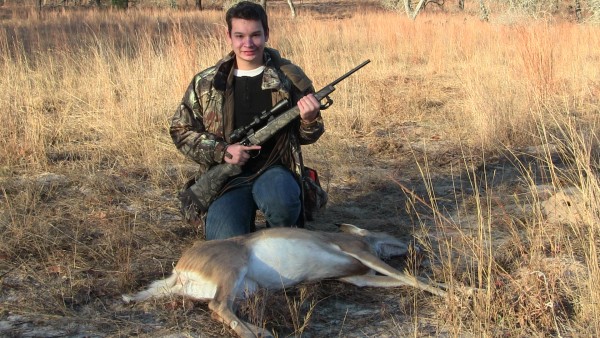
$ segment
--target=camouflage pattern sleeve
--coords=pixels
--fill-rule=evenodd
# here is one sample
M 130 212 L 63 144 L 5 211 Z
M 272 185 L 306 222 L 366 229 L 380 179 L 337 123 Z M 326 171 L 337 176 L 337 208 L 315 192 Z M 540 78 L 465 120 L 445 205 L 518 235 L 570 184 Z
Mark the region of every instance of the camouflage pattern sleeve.
M 314 120 L 309 123 L 300 120 L 299 127 L 299 141 L 301 145 L 306 145 L 311 144 L 316 142 L 325 131 L 324 124 L 321 114 L 321 112 L 319 112 L 315 120 Z M 296 98 L 293 100 L 298 101 L 302 97 L 310 93 L 314 94 L 315 90 L 310 81 L 309 86 L 304 91 L 300 91 L 292 95 Z M 302 71 L 302 75 L 306 76 Z M 309 81 L 311 80 L 304 80 Z
M 306 123 L 302 121 L 300 122 L 299 133 L 299 140 L 301 145 L 311 144 L 317 141 L 325 131 L 324 124 L 320 111 L 316 119 L 309 123 Z
M 300 67 L 292 63 L 288 60 L 284 59 L 283 62 L 285 63 L 281 68 L 284 74 L 289 78 L 293 85 L 290 92 L 291 100 L 295 103 L 307 94 L 315 94 L 315 89 L 312 82 Z M 315 143 L 325 131 L 323 120 L 320 112 L 316 119 L 309 123 L 299 122 L 299 141 L 301 145 L 305 145 Z
M 187 90 L 180 104 L 171 120 L 170 129 L 170 134 L 178 150 L 182 152 L 187 157 L 207 168 L 215 164 L 222 163 L 225 149 L 227 144 L 223 139 L 207 131 L 203 119 L 203 110 L 197 90 L 201 78 L 198 74 L 192 81 Z

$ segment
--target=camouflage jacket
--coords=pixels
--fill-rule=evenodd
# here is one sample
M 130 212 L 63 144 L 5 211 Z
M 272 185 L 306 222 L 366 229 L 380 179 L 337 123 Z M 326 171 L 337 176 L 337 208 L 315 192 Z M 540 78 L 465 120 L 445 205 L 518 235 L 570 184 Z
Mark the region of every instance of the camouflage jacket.
M 200 177 L 211 167 L 224 162 L 224 152 L 234 128 L 234 119 L 233 72 L 235 61 L 235 56 L 232 51 L 215 65 L 195 75 L 171 121 L 170 134 L 177 148 L 185 155 L 200 165 L 196 178 Z M 293 105 L 306 94 L 315 92 L 312 82 L 299 67 L 281 57 L 278 51 L 265 47 L 265 69 L 263 75 L 262 89 L 272 89 L 272 104 L 290 98 Z M 290 139 L 287 150 L 292 160 L 285 164 L 300 178 L 303 168 L 300 145 L 315 143 L 325 130 L 320 113 L 316 120 L 308 124 L 302 123 L 298 117 L 288 128 Z

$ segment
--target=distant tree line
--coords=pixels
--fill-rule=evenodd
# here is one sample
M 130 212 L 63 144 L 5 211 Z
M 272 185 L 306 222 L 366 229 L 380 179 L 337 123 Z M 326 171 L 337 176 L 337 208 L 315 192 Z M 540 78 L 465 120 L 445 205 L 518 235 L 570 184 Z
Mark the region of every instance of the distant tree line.
M 171 7 L 194 8 L 199 10 L 203 9 L 203 0 L 35 0 L 36 6 L 40 8 L 49 7 L 70 6 L 101 7 L 116 7 L 125 9 L 139 5 L 143 5 L 146 7 L 150 7 L 154 6 L 159 7 Z M 204 2 L 214 7 L 227 7 L 241 0 L 205 0 Z M 5 3 L 26 4 L 28 0 L 0 0 L 0 7 Z M 295 15 L 295 7 L 292 0 L 286 0 L 291 9 L 294 17 Z M 267 0 L 257 0 L 263 7 L 267 8 Z
M 562 12 L 572 16 L 578 21 L 583 21 L 600 23 L 600 0 L 475 0 L 471 0 L 479 9 L 480 15 L 483 20 L 488 20 L 490 15 L 490 5 L 495 3 L 510 10 L 537 16 L 553 15 Z M 48 7 L 71 6 L 80 6 L 106 8 L 111 7 L 125 9 L 138 6 L 150 7 L 148 6 L 180 8 L 192 8 L 198 10 L 203 10 L 205 6 L 225 8 L 240 0 L 104 0 L 34 0 L 39 10 Z M 451 5 L 447 5 L 445 0 L 379 0 L 382 6 L 391 10 L 403 11 L 412 19 L 416 18 L 420 12 L 425 10 L 429 6 L 434 6 L 445 11 L 447 6 L 454 6 L 459 10 L 465 10 L 465 0 L 457 0 Z M 27 4 L 31 0 L 0 0 L 0 6 L 11 3 L 18 4 Z M 291 12 L 292 18 L 297 16 L 294 0 L 286 0 Z M 254 0 L 266 8 L 269 0 Z
M 579 22 L 585 21 L 597 23 L 600 23 L 600 0 L 567 0 L 563 1 L 559 0 L 470 0 L 479 7 L 480 17 L 485 21 L 489 20 L 491 4 L 497 4 L 504 8 L 514 12 L 518 12 L 536 17 L 551 15 L 555 15 L 561 12 L 572 16 Z M 446 5 L 444 0 L 380 0 L 383 6 L 389 9 L 400 11 L 404 11 L 411 19 L 415 19 L 419 13 L 429 5 L 445 10 L 445 6 L 453 6 L 460 11 L 465 10 L 465 0 L 457 0 L 450 5 Z
M 162 7 L 166 6 L 177 7 L 178 2 L 183 3 L 185 7 L 190 7 L 189 3 L 193 3 L 193 8 L 202 9 L 202 0 L 132 0 L 35 0 L 36 5 L 38 8 L 67 6 L 71 7 L 75 7 L 79 6 L 84 7 L 95 7 L 104 8 L 113 7 L 125 9 L 138 5 L 143 4 L 148 7 L 156 6 L 157 7 Z M 0 6 L 6 3 L 23 4 L 27 2 L 27 0 L 0 0 Z

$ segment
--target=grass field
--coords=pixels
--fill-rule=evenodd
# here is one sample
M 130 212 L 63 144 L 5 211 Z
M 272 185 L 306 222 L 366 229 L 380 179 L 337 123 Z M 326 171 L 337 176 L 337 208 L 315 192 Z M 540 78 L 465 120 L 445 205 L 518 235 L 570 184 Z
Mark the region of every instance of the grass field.
M 272 9 L 270 45 L 302 67 L 320 88 L 368 58 L 372 63 L 339 85 L 332 96 L 335 103 L 324 115 L 327 131 L 317 144 L 303 148 L 307 163 L 319 170 L 331 197 L 327 209 L 308 228 L 335 232 L 333 222 L 346 222 L 404 237 L 426 249 L 427 254 L 397 263 L 416 274 L 450 284 L 458 299 L 443 300 L 411 289 L 380 290 L 351 288 L 335 282 L 316 283 L 240 303 L 241 315 L 284 336 L 425 336 L 447 334 L 454 336 L 600 336 L 599 206 L 600 27 L 557 20 L 537 20 L 500 16 L 484 23 L 468 13 L 424 12 L 413 22 L 403 15 L 348 1 L 332 4 L 327 15 L 309 10 L 314 2 L 298 4 L 300 15 L 293 21 L 284 7 Z M 42 17 L 34 11 L 3 7 L 0 29 L 0 229 L 0 333 L 15 336 L 109 336 L 186 334 L 194 336 L 218 336 L 232 334 L 211 319 L 206 305 L 177 299 L 125 306 L 119 295 L 140 289 L 150 281 L 169 273 L 182 250 L 198 238 L 198 230 L 182 222 L 175 194 L 196 167 L 176 151 L 168 133 L 169 120 L 193 75 L 228 53 L 222 10 L 188 12 L 171 10 L 89 11 L 46 11 Z M 484 289 L 473 298 L 460 297 L 463 284 Z

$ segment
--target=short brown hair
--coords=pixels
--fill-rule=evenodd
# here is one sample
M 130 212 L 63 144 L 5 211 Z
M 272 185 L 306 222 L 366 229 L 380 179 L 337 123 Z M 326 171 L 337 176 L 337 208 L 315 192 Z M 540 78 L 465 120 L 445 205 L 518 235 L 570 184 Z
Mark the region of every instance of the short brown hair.
M 228 28 L 228 32 L 231 33 L 232 25 L 232 19 L 234 18 L 248 20 L 253 20 L 260 21 L 264 30 L 265 34 L 269 33 L 268 21 L 266 12 L 262 6 L 256 3 L 248 1 L 241 1 L 228 9 L 226 13 L 226 20 Z

